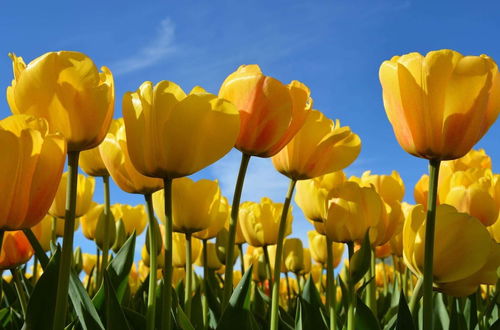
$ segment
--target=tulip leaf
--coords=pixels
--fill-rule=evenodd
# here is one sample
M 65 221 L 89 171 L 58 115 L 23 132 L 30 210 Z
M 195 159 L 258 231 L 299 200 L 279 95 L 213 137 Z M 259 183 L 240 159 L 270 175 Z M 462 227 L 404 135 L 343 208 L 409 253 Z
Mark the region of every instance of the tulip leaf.
M 399 303 L 396 324 L 396 330 L 412 330 L 414 329 L 414 325 L 411 313 L 407 304 L 405 296 L 403 290 L 401 290 L 399 301 Z
M 104 327 L 94 306 L 86 290 L 77 275 L 73 272 L 70 273 L 69 296 L 81 326 L 85 330 L 89 329 L 92 330 L 96 329 L 100 329 L 104 330 Z
M 55 312 L 56 296 L 54 293 L 57 291 L 58 283 L 58 276 L 60 260 L 60 248 L 58 248 L 50 260 L 43 273 L 36 285 L 32 293 L 28 303 L 25 327 L 27 330 L 34 329 L 38 329 L 42 330 L 47 329 L 52 329 L 53 325 L 53 320 Z
M 320 297 L 312 280 L 311 275 L 306 282 L 301 295 L 298 300 L 297 313 L 295 324 L 296 329 L 300 328 L 303 329 L 328 329 L 328 326 L 324 317 L 324 307 L 321 302 Z
M 139 313 L 134 310 L 127 307 L 122 307 L 123 311 L 132 329 L 146 329 L 146 319 L 143 315 Z
M 252 276 L 252 266 L 250 266 L 238 284 L 233 293 L 226 308 L 223 313 L 217 327 L 218 330 L 232 329 L 247 330 L 251 330 L 258 329 L 258 326 L 252 314 L 250 305 Z
M 105 308 L 106 328 L 108 330 L 130 330 L 130 327 L 128 323 L 123 310 L 121 307 L 114 289 L 109 275 L 107 270 L 104 271 L 103 286 L 105 291 L 104 304 Z
M 349 269 L 352 282 L 353 280 L 353 285 L 360 281 L 364 276 L 370 267 L 371 255 L 372 251 L 370 242 L 369 237 L 369 229 L 365 235 L 363 242 L 360 249 L 353 254 L 351 261 L 350 259 L 350 264 Z
M 372 312 L 364 303 L 358 296 L 357 299 L 355 313 L 355 324 L 354 329 L 374 330 L 380 330 L 379 322 L 375 316 Z
M 118 301 L 121 302 L 128 284 L 128 277 L 133 261 L 135 250 L 135 240 L 136 236 L 134 232 L 118 252 L 115 257 L 110 263 L 106 269 L 111 283 L 116 293 Z M 94 305 L 99 311 L 103 305 L 105 292 L 104 283 L 103 283 L 93 299 Z

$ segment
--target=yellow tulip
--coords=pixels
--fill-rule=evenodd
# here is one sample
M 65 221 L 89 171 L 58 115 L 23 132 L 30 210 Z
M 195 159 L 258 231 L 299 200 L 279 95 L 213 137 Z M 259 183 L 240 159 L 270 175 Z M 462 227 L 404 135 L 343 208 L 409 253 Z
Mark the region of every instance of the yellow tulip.
M 142 249 L 141 250 L 141 258 L 144 265 L 149 268 L 150 266 L 150 255 L 148 251 L 147 245 L 143 245 Z M 158 270 L 160 270 L 165 267 L 164 266 L 164 251 L 166 251 L 162 248 L 160 252 L 157 256 L 157 264 Z
M 33 254 L 33 250 L 31 245 L 22 230 L 17 231 L 5 231 L 3 241 L 1 248 L 0 257 L 0 270 L 12 269 L 18 266 L 27 262 L 31 258 Z
M 242 277 L 242 275 L 241 271 L 237 270 L 234 270 L 233 273 L 233 287 L 236 287 L 240 281 Z
M 284 240 L 283 249 L 283 259 L 286 270 L 291 272 L 296 273 L 304 269 L 304 256 L 303 252 L 304 252 L 303 246 L 301 240 L 297 238 L 288 238 Z
M 96 228 L 99 218 L 104 211 L 104 204 L 98 204 L 95 202 L 91 202 L 91 205 L 87 213 L 78 219 L 80 220 L 82 227 L 82 232 L 85 237 L 90 240 L 95 240 L 95 234 Z M 111 212 L 115 220 L 116 221 L 121 215 L 120 211 L 114 204 L 111 208 Z
M 375 267 L 375 282 L 377 287 L 384 287 L 384 283 L 389 284 L 394 282 L 394 268 L 391 266 L 384 263 L 377 263 Z
M 81 152 L 79 156 L 79 166 L 87 175 L 97 177 L 102 177 L 110 175 L 101 155 L 100 151 L 102 147 L 102 142 L 100 145 L 94 148 Z M 108 133 L 115 134 L 120 127 L 123 126 L 123 120 L 121 118 L 117 120 L 113 120 L 110 126 Z
M 400 233 L 394 235 L 390 240 L 389 243 L 391 250 L 391 254 L 400 257 L 404 256 L 403 255 L 403 238 L 402 231 L 398 232 Z M 406 218 L 405 214 L 404 213 L 405 212 L 403 206 L 402 208 L 403 212 L 403 217 Z M 404 219 L 403 221 L 403 228 L 404 226 Z M 404 204 L 403 202 L 402 205 Z
M 59 237 L 63 237 L 64 235 L 64 231 L 65 225 L 66 223 L 64 218 L 56 218 L 56 236 Z M 80 220 L 78 217 L 76 220 L 75 218 L 74 231 L 77 231 L 80 225 Z
M 117 125 L 116 131 L 108 133 L 106 137 L 99 147 L 100 156 L 115 183 L 125 192 L 139 194 L 149 194 L 159 190 L 163 187 L 163 182 L 161 179 L 148 177 L 138 172 L 132 163 L 128 150 L 125 129 L 122 118 L 116 121 Z
M 260 203 L 249 202 L 245 202 L 240 205 L 239 212 L 239 222 L 241 225 L 242 232 L 247 243 L 253 246 L 258 247 L 269 245 L 277 244 L 279 226 L 283 205 L 282 203 L 275 203 L 270 199 L 265 197 L 261 199 Z M 291 227 L 293 219 L 291 208 L 289 208 L 287 217 L 285 233 L 285 237 L 291 233 Z
M 460 158 L 456 159 L 452 161 L 454 170 L 457 171 L 464 171 L 470 168 L 475 168 L 492 169 L 492 162 L 490 157 L 486 153 L 484 149 L 476 150 L 472 149 L 464 156 Z
M 217 254 L 216 248 L 216 244 L 212 242 L 207 242 L 207 265 L 206 265 L 208 269 L 216 270 L 221 268 L 223 265 L 219 260 Z M 197 266 L 204 267 L 203 258 L 203 247 L 202 250 L 195 262 Z
M 361 241 L 370 228 L 376 228 L 384 215 L 384 204 L 380 197 L 376 192 L 373 187 L 361 187 L 355 182 L 348 181 L 337 189 L 331 191 L 329 195 L 327 216 L 324 225 L 326 235 L 336 242 L 346 242 Z
M 235 147 L 244 153 L 250 155 L 264 157 L 272 156 L 281 150 L 293 137 L 302 126 L 312 106 L 312 101 L 309 88 L 298 81 L 293 81 L 288 85 L 284 85 L 279 81 L 262 73 L 258 65 L 243 65 L 225 79 L 219 91 L 219 96 L 232 102 L 240 112 L 241 125 L 239 134 Z
M 29 228 L 40 222 L 46 214 L 55 195 L 63 171 L 66 153 L 66 143 L 60 134 L 51 134 L 46 120 L 25 115 L 14 115 L 0 121 L 0 152 L 1 156 L 0 169 L 2 176 L 0 183 L 0 228 L 4 230 L 11 230 Z
M 115 204 L 111 207 L 115 222 L 121 219 L 124 225 L 126 235 L 129 236 L 135 231 L 136 235 L 140 235 L 144 230 L 146 226 L 147 222 L 147 218 L 145 209 L 144 205 L 140 204 L 136 206 L 132 206 L 125 204 Z
M 365 171 L 359 179 L 360 184 L 363 186 L 368 186 L 372 185 L 382 198 L 386 202 L 398 201 L 401 202 L 403 198 L 405 193 L 405 189 L 404 184 L 398 172 L 394 171 L 389 175 L 377 175 L 371 174 L 371 171 Z
M 126 130 L 128 152 L 135 168 L 144 175 L 161 178 L 175 178 L 187 176 L 200 170 L 221 158 L 233 148 L 239 131 L 239 113 L 233 104 L 206 92 L 199 87 L 195 87 L 188 96 L 178 85 L 168 81 L 162 81 L 154 86 L 148 81 L 142 84 L 136 92 L 127 92 L 123 98 L 123 113 Z
M 274 167 L 282 174 L 294 180 L 302 180 L 317 177 L 332 172 L 341 170 L 349 165 L 356 159 L 360 152 L 361 148 L 361 140 L 356 134 L 352 133 L 349 127 L 341 127 L 339 121 L 333 121 L 327 118 L 319 111 L 312 109 L 303 126 L 288 144 L 277 154 L 272 159 Z
M 193 233 L 207 229 L 215 219 L 219 216 L 220 205 L 222 197 L 220 189 L 217 180 L 213 181 L 205 179 L 194 182 L 191 178 L 183 177 L 173 181 L 172 188 L 172 216 L 173 230 L 176 232 L 189 233 Z M 156 214 L 163 223 L 166 221 L 164 207 L 164 191 L 160 190 L 153 194 L 153 205 Z
M 252 280 L 261 282 L 265 280 L 267 276 L 266 275 L 266 265 L 265 260 L 264 253 L 262 248 L 256 248 L 249 246 L 246 252 L 243 257 L 245 269 L 249 269 L 251 265 L 253 265 L 252 274 Z M 271 256 L 271 260 L 273 259 Z
M 224 228 L 225 224 L 229 222 L 230 212 L 230 207 L 227 198 L 221 195 L 219 206 L 217 211 L 211 212 L 212 219 L 209 227 L 204 230 L 197 232 L 193 233 L 193 237 L 204 240 L 210 239 L 216 237 L 219 231 Z M 236 244 L 241 244 L 237 242 Z
M 401 204 L 397 199 L 389 203 L 382 201 L 385 210 L 378 224 L 370 233 L 370 240 L 373 246 L 379 246 L 383 245 L 388 242 L 394 235 L 398 234 L 402 231 L 404 222 L 404 216 L 401 208 Z
M 95 179 L 92 177 L 86 177 L 82 174 L 78 174 L 77 184 L 76 207 L 75 215 L 77 218 L 87 213 L 90 209 L 95 185 Z M 65 172 L 62 176 L 61 180 L 57 189 L 57 192 L 48 213 L 59 218 L 65 218 L 66 198 L 66 189 L 68 178 L 68 172 Z
M 114 84 L 112 75 L 108 68 L 102 67 L 100 73 L 90 58 L 80 52 L 61 51 L 47 53 L 34 60 L 26 66 L 22 58 L 9 53 L 13 63 L 14 79 L 11 86 L 7 87 L 7 99 L 12 112 L 28 114 L 44 118 L 48 121 L 50 130 L 62 132 L 67 141 L 69 151 L 80 151 L 95 147 L 103 140 L 109 128 L 113 116 L 114 106 Z
M 392 252 L 390 241 L 382 245 L 380 245 L 375 247 L 375 257 L 381 259 L 382 259 L 386 258 L 390 256 Z
M 311 257 L 311 253 L 309 248 L 304 248 L 303 251 L 304 264 L 303 269 L 299 272 L 302 274 L 308 274 L 311 272 L 312 262 Z
M 82 254 L 83 264 L 83 269 L 87 275 L 90 275 L 91 271 L 94 269 L 94 275 L 96 271 L 94 268 L 95 268 L 97 264 L 97 256 L 93 254 L 85 253 Z
M 338 187 L 343 184 L 346 180 L 345 174 L 341 171 L 329 173 L 312 179 L 297 181 L 296 188 L 295 201 L 302 211 L 307 219 L 319 222 L 323 222 L 326 214 L 326 198 L 330 190 Z
M 173 257 L 172 261 L 174 267 L 185 267 L 186 263 L 186 243 L 185 234 L 175 232 L 172 237 L 173 247 Z M 194 263 L 201 253 L 202 245 L 201 241 L 195 238 L 192 238 L 192 257 L 190 262 Z
M 445 283 L 458 281 L 467 278 L 482 268 L 487 262 L 493 243 L 488 232 L 479 220 L 467 214 L 458 212 L 453 206 L 443 204 L 437 206 L 434 246 L 433 269 L 434 283 Z M 417 205 L 409 208 L 403 231 L 403 255 L 406 265 L 418 276 L 422 276 L 424 260 L 424 243 L 426 215 L 423 206 Z
M 270 260 L 270 265 L 272 272 L 274 272 L 276 257 L 276 255 L 277 245 L 268 245 L 267 248 Z M 284 261 L 283 263 L 284 257 L 284 253 L 282 253 L 282 258 L 280 270 L 281 273 L 285 273 L 288 271 L 286 267 Z M 260 248 L 255 248 L 251 246 L 249 246 L 249 249 L 254 248 L 252 249 L 263 250 Z
M 307 232 L 309 243 L 309 247 L 312 257 L 316 262 L 321 264 L 326 268 L 327 258 L 327 241 L 326 236 L 323 235 L 314 230 Z M 345 244 L 333 242 L 331 247 L 333 254 L 333 267 L 336 268 L 339 264 L 342 258 Z
M 383 97 L 386 113 L 391 123 L 398 142 L 405 151 L 415 156 L 428 159 L 441 160 L 457 159 L 463 156 L 479 141 L 496 119 L 500 110 L 500 77 L 497 66 L 493 60 L 486 55 L 476 56 L 464 56 L 452 50 L 430 51 L 425 57 L 418 53 L 396 56 L 381 65 L 379 75 L 383 90 Z
M 37 233 L 36 237 L 42 248 L 47 253 L 50 249 L 50 243 L 52 239 L 52 221 L 53 217 L 49 215 L 46 215 L 38 224 L 33 227 L 32 227 L 34 232 Z
M 226 258 L 226 253 L 228 242 L 227 244 L 229 237 L 229 233 L 227 229 L 226 228 L 222 228 L 218 233 L 216 237 L 216 241 L 217 253 L 218 256 L 220 261 L 224 264 L 225 264 Z M 233 264 L 235 263 L 238 258 L 239 254 L 239 250 L 238 246 L 235 245 L 233 248 Z

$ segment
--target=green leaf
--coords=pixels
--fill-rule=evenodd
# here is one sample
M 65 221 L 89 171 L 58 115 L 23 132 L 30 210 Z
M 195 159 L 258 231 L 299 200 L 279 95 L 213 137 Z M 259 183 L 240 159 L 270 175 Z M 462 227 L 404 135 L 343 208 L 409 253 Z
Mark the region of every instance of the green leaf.
M 182 309 L 181 308 L 177 308 L 177 317 L 176 319 L 178 324 L 182 330 L 195 330 L 189 319 Z
M 306 282 L 303 289 L 301 297 L 299 297 L 298 308 L 299 312 L 297 312 L 298 319 L 296 316 L 295 324 L 296 328 L 300 325 L 300 328 L 306 329 L 309 328 L 317 330 L 324 329 L 328 329 L 328 326 L 325 321 L 324 316 L 324 307 L 321 301 L 320 297 L 312 280 L 311 275 Z
M 105 292 L 104 305 L 106 321 L 106 330 L 130 330 L 130 328 L 126 318 L 124 312 L 121 307 L 112 284 L 110 277 L 107 271 L 104 271 L 103 285 Z
M 433 296 L 434 303 L 433 304 L 434 314 L 433 321 L 434 325 L 434 329 L 449 329 L 450 319 L 449 317 L 447 308 L 443 301 L 443 295 L 440 293 L 435 293 Z
M 55 292 L 57 291 L 59 266 L 60 260 L 60 248 L 58 248 L 50 260 L 42 275 L 38 281 L 33 291 L 28 303 L 26 319 L 26 330 L 34 329 L 45 330 L 43 329 L 51 330 L 53 326 L 53 320 L 55 312 L 56 296 Z
M 137 312 L 136 311 L 126 307 L 122 307 L 123 311 L 128 322 L 133 329 L 145 329 L 146 327 L 146 318 L 141 314 Z
M 136 236 L 134 232 L 118 252 L 115 257 L 110 263 L 107 268 L 107 272 L 112 286 L 116 293 L 118 301 L 121 302 L 128 284 L 128 275 L 132 266 L 135 250 L 135 240 Z M 104 283 L 103 283 L 93 299 L 93 303 L 96 309 L 100 310 L 104 301 Z
M 350 262 L 350 266 L 349 269 L 352 282 L 353 280 L 353 285 L 360 281 L 364 276 L 370 267 L 371 257 L 371 247 L 369 237 L 369 231 L 367 231 L 360 249 L 354 253 Z
M 70 298 L 80 324 L 84 330 L 90 330 L 99 329 L 104 330 L 104 326 L 101 321 L 93 303 L 86 290 L 77 275 L 73 272 L 70 273 L 69 296 Z
M 223 313 L 217 328 L 219 330 L 223 330 L 227 329 L 230 330 L 234 329 L 243 330 L 252 330 L 257 329 L 257 324 L 251 312 L 250 306 L 252 275 L 252 265 L 245 273 L 243 277 L 238 284 L 233 293 L 226 308 Z
M 407 304 L 407 303 L 403 290 L 401 290 L 400 295 L 398 311 L 396 325 L 396 330 L 410 330 L 414 329 L 414 325 L 411 313 Z
M 378 321 L 372 312 L 363 302 L 358 296 L 357 299 L 354 320 L 355 318 L 355 329 L 372 330 L 379 330 L 381 329 L 379 325 Z

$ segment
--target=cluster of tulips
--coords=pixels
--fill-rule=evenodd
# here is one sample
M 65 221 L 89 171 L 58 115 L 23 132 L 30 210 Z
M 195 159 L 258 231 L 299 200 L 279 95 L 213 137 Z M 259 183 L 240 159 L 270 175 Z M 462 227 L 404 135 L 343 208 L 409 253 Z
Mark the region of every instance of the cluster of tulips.
M 500 113 L 500 74 L 494 61 L 486 56 L 464 56 L 448 49 L 421 55 L 415 52 L 383 62 L 379 71 L 385 109 L 401 147 L 410 154 L 429 160 L 430 175 L 423 175 L 414 188 L 415 206 L 404 202 L 405 186 L 398 172 L 379 176 L 368 171 L 359 177 L 346 177 L 343 171 L 360 155 L 361 139 L 347 127 L 314 109 L 309 87 L 296 80 L 287 85 L 262 73 L 257 65 L 241 66 L 226 78 L 216 96 L 197 86 L 188 93 L 171 81 L 145 82 L 135 91 L 122 96 L 122 118 L 113 119 L 115 98 L 113 75 L 105 66 L 100 69 L 83 53 L 64 51 L 47 53 L 26 65 L 22 58 L 11 54 L 14 76 L 6 94 L 13 115 L 0 121 L 0 192 L 0 269 L 11 271 L 3 275 L 0 323 L 3 329 L 56 329 L 349 329 L 486 329 L 500 326 L 500 220 L 500 174 L 493 173 L 491 160 L 484 150 L 472 150 Z M 283 204 L 267 198 L 264 190 L 260 201 L 241 201 L 245 175 L 252 156 L 270 158 L 276 170 L 291 180 Z M 241 152 L 241 162 L 232 199 L 223 196 L 217 180 L 188 178 L 222 158 L 234 147 Z M 307 220 L 312 226 L 308 234 L 308 249 L 300 239 L 291 237 L 293 197 Z M 144 195 L 145 205 L 111 204 L 110 177 L 124 192 Z M 74 249 L 74 231 L 81 226 L 84 236 L 96 244 L 96 255 Z M 96 177 L 102 177 L 104 204 L 92 202 Z M 140 261 L 134 262 L 136 237 L 147 228 Z M 63 173 L 67 156 L 67 172 Z

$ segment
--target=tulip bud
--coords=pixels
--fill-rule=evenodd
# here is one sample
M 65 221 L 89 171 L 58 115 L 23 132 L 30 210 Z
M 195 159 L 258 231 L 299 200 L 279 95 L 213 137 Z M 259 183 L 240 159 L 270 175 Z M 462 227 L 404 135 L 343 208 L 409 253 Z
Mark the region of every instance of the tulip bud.
M 79 246 L 74 250 L 73 255 L 73 270 L 74 270 L 76 274 L 78 274 L 82 271 L 83 267 L 83 259 L 81 249 Z
M 219 232 L 216 237 L 216 252 L 218 257 L 221 262 L 221 263 L 225 264 L 226 258 L 226 250 L 227 244 L 229 237 L 229 233 L 227 229 L 223 228 Z M 237 246 L 235 244 L 234 249 L 234 258 L 233 265 L 237 259 L 239 255 L 239 250 Z
M 115 222 L 116 232 L 116 237 L 113 244 L 112 249 L 115 253 L 117 253 L 126 241 L 128 237 L 126 232 L 125 231 L 125 226 L 121 218 Z
M 302 243 L 299 238 L 289 238 L 285 239 L 283 247 L 283 256 L 284 264 L 287 270 L 291 272 L 296 273 L 304 269 L 304 251 Z
M 114 221 L 113 214 L 111 213 L 106 217 L 104 210 L 100 215 L 97 222 L 95 234 L 95 241 L 101 250 L 104 248 L 105 234 L 107 232 L 108 237 L 108 242 L 113 243 L 116 238 L 116 229 Z
M 156 242 L 157 242 L 156 246 L 157 250 L 156 254 L 159 255 L 162 251 L 162 235 L 160 231 L 160 227 L 157 221 L 154 221 L 154 227 L 152 227 L 148 226 L 148 229 L 145 242 L 145 247 L 147 251 L 148 254 L 151 254 L 150 247 L 150 240 L 151 230 L 153 230 L 153 234 L 156 235 Z
M 92 205 L 92 198 L 94 193 L 95 183 L 95 179 L 92 177 L 87 177 L 78 173 L 77 184 L 76 206 L 75 215 L 78 218 L 88 212 Z M 58 187 L 57 192 L 48 213 L 59 218 L 64 218 L 66 210 L 66 194 L 68 178 L 68 172 L 65 172 L 62 177 Z

